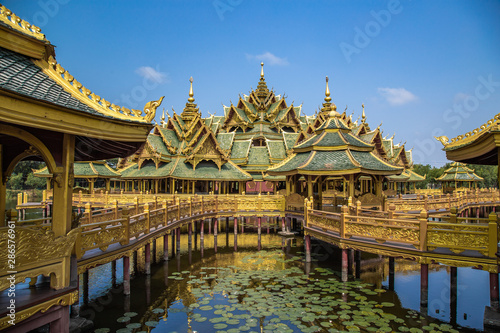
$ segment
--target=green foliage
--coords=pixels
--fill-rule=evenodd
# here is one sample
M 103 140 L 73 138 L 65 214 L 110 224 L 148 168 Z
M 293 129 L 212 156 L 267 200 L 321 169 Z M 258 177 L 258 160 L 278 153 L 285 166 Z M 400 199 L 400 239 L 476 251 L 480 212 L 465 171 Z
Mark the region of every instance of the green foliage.
M 23 189 L 23 176 L 21 173 L 17 174 L 15 174 L 13 173 L 9 179 L 7 183 L 7 188 L 12 189 L 18 190 Z
M 478 184 L 481 188 L 498 187 L 498 166 L 488 165 L 477 165 L 469 164 L 466 166 L 472 169 L 480 178 L 481 176 L 484 180 Z
M 7 183 L 7 187 L 13 190 L 36 189 L 41 189 L 45 188 L 46 184 L 46 180 L 44 178 L 34 177 L 32 170 L 35 169 L 35 170 L 43 168 L 46 164 L 44 162 L 34 161 L 20 161 L 15 167 L 12 174 L 9 179 Z

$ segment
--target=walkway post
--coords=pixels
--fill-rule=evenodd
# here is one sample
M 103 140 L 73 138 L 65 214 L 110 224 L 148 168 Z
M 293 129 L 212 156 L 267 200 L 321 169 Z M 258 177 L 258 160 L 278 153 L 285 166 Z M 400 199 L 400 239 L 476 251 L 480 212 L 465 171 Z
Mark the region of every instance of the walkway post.
M 305 261 L 306 263 L 310 263 L 311 261 L 311 242 L 310 235 L 305 235 L 305 247 L 306 257 Z
M 347 282 L 348 278 L 348 249 L 346 248 L 344 249 L 342 249 L 342 269 L 341 273 L 342 275 L 342 282 Z
M 151 245 L 148 241 L 145 245 L 145 271 L 146 275 L 150 275 L 151 273 L 151 249 L 150 245 Z
M 456 324 L 457 320 L 457 267 L 452 266 L 450 268 L 450 320 L 452 324 Z
M 498 311 L 499 309 L 499 274 L 495 272 L 490 272 L 490 305 L 494 310 Z
M 124 283 L 123 281 L 124 291 L 124 295 L 130 295 L 130 260 L 129 256 L 124 256 L 123 259 L 123 277 Z
M 425 314 L 427 314 L 428 301 L 428 264 L 422 263 L 421 266 L 421 294 L 420 301 L 421 311 Z M 423 312 L 422 309 L 426 309 Z
M 389 290 L 394 291 L 394 286 L 395 268 L 395 261 L 394 257 L 389 257 Z
M 163 247 L 164 257 L 164 261 L 168 261 L 169 260 L 168 245 L 168 239 L 169 235 L 167 234 L 166 233 L 163 237 L 163 243 L 164 241 Z

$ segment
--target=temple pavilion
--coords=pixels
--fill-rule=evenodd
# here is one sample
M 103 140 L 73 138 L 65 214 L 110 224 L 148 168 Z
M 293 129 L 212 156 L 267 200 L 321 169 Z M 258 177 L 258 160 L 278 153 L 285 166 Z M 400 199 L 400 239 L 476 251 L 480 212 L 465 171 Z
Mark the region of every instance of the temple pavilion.
M 328 114 L 321 125 L 314 130 L 314 134 L 307 139 L 294 146 L 290 156 L 268 170 L 269 175 L 286 176 L 286 194 L 298 193 L 308 197 L 318 194 L 318 203 L 322 203 L 322 193 L 327 181 L 337 178 L 342 183 L 342 192 L 349 197 L 357 198 L 366 204 L 375 205 L 381 205 L 380 200 L 382 196 L 382 184 L 386 176 L 400 174 L 405 169 L 383 159 L 377 151 L 377 146 L 360 138 L 346 122 L 338 112 L 335 104 L 331 102 L 330 92 L 327 79 L 326 84 L 325 101 L 321 110 L 321 114 Z M 301 182 L 302 176 L 305 181 Z
M 129 156 L 142 146 L 153 126 L 151 122 L 162 99 L 147 103 L 144 110 L 131 110 L 111 103 L 82 85 L 56 61 L 54 47 L 37 28 L 0 5 L 0 223 L 0 248 L 6 249 L 13 222 L 15 226 L 15 265 L 9 265 L 8 250 L 0 253 L 0 289 L 3 293 L 0 299 L 0 331 L 27 332 L 50 322 L 50 332 L 69 332 L 69 306 L 78 300 L 78 294 L 76 274 L 76 257 L 72 253 L 80 229 L 71 229 L 72 201 L 75 161 L 89 161 Z M 47 230 L 24 227 L 16 222 L 17 218 L 15 210 L 5 214 L 7 181 L 17 163 L 23 160 L 45 161 L 53 188 L 53 214 Z M 7 306 L 11 303 L 6 291 L 11 284 L 16 284 L 16 315 L 15 326 L 8 323 Z M 25 279 L 30 279 L 33 288 L 22 290 Z M 50 286 L 45 282 L 50 279 Z M 45 281 L 40 275 L 46 276 Z
M 457 191 L 469 190 L 472 188 L 477 188 L 477 183 L 484 180 L 483 178 L 475 174 L 473 170 L 469 168 L 463 163 L 457 162 L 453 162 L 450 168 L 446 169 L 442 175 L 435 180 L 442 184 L 443 193 L 447 193 Z
M 104 188 L 104 190 L 109 192 L 111 188 L 111 183 L 116 181 L 121 176 L 120 173 L 115 170 L 105 161 L 83 161 L 74 163 L 74 174 L 75 188 L 87 188 L 89 193 L 93 192 L 96 186 Z M 48 168 L 45 167 L 39 170 L 34 170 L 34 175 L 38 177 L 47 178 L 47 190 L 51 190 L 51 182 L 52 174 L 50 174 Z
M 221 146 L 230 152 L 230 160 L 251 175 L 252 179 L 246 183 L 246 193 L 259 192 L 274 192 L 280 181 L 284 183 L 285 177 L 268 175 L 267 171 L 270 167 L 284 160 L 290 153 L 300 134 L 307 128 L 306 117 L 301 115 L 302 106 L 288 105 L 284 97 L 275 94 L 273 90 L 269 90 L 264 75 L 264 64 L 261 63 L 260 79 L 256 90 L 252 89 L 248 95 L 240 96 L 236 106 L 231 102 L 230 106 L 224 106 L 224 116 L 216 118 L 212 117 L 208 120 L 217 134 L 217 138 Z
M 229 157 L 229 150 L 221 145 L 213 132 L 202 117 L 198 107 L 194 102 L 193 81 L 191 77 L 188 102 L 180 115 L 175 114 L 166 121 L 163 115 L 161 125 L 156 125 L 152 133 L 148 136 L 147 141 L 135 154 L 119 163 L 122 184 L 121 188 L 127 191 L 138 191 L 154 193 L 208 193 L 213 192 L 219 194 L 240 193 L 244 191 L 245 182 L 252 179 L 249 173 L 239 168 Z

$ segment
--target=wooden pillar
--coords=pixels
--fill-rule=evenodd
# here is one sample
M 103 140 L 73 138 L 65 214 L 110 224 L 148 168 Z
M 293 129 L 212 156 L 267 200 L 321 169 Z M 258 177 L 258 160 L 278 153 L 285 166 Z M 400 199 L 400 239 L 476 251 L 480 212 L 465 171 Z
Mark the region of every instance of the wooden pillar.
M 107 178 L 105 180 L 105 192 L 106 190 L 109 194 L 110 190 L 110 180 L 111 179 Z
M 342 278 L 342 282 L 347 282 L 348 278 L 348 249 L 342 249 L 342 266 L 341 272 Z
M 57 168 L 58 170 L 54 172 L 54 177 L 55 181 L 53 193 L 53 218 L 52 229 L 56 237 L 66 235 L 71 230 L 72 196 L 73 185 L 70 180 L 70 176 L 73 177 L 74 152 L 75 150 L 75 139 L 74 135 L 64 134 L 62 146 L 62 166 Z
M 181 245 L 180 246 L 181 240 L 181 228 L 179 227 L 177 228 L 176 229 L 177 234 L 176 245 L 176 249 L 177 247 L 176 253 L 178 254 L 180 253 L 180 249 Z
M 428 303 L 428 264 L 421 264 L 421 291 L 420 304 L 421 308 L 423 308 L 427 309 Z M 424 315 L 426 315 L 427 314 L 427 310 L 426 309 Z
M 450 266 L 450 321 L 452 324 L 456 324 L 457 320 L 457 297 L 458 299 L 457 290 L 457 267 Z
M 191 248 L 192 242 L 192 222 L 188 223 L 188 248 Z
M 394 287 L 395 269 L 395 261 L 394 257 L 389 257 L 389 290 L 394 291 Z
M 356 279 L 360 279 L 361 271 L 361 251 L 356 250 L 355 255 L 355 268 L 356 266 L 355 273 L 355 277 Z
M 490 275 L 490 306 L 497 311 L 499 310 L 499 274 L 497 273 L 489 273 Z
M 312 177 L 313 176 L 307 175 L 307 198 L 309 198 L 313 196 L 313 190 Z
M 237 236 L 238 232 L 237 225 L 237 217 L 235 217 L 234 220 L 234 251 L 237 251 Z
M 311 261 L 311 242 L 310 235 L 305 235 L 305 255 L 306 253 L 305 261 L 306 263 L 310 263 Z
M 129 256 L 124 256 L 123 259 L 123 276 L 124 294 L 126 295 L 130 295 L 130 260 Z
M 145 246 L 145 273 L 148 275 L 152 274 L 151 273 L 151 251 L 150 244 L 148 241 Z
M 257 217 L 258 234 L 259 235 L 261 235 L 261 217 Z
M 169 260 L 168 247 L 168 234 L 165 234 L 163 237 L 163 242 L 164 242 L 163 246 L 164 256 L 164 261 L 168 261 Z
M 289 177 L 286 177 L 286 182 L 285 180 L 286 186 L 286 196 L 289 196 L 290 194 L 291 187 L 290 185 L 290 181 L 291 177 L 287 176 Z
M 113 260 L 111 263 L 112 282 L 112 286 L 113 288 L 116 287 L 116 260 Z
M 88 270 L 85 270 L 82 274 L 82 282 L 83 298 L 83 302 L 84 304 L 88 304 L 89 300 L 89 274 Z

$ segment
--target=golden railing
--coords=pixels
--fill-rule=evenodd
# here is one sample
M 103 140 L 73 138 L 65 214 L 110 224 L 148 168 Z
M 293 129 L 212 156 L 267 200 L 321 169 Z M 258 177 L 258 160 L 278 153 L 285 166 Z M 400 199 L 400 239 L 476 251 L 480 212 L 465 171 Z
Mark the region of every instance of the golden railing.
M 461 207 L 467 205 L 476 203 L 476 204 L 488 202 L 500 202 L 500 190 L 486 189 L 482 190 L 470 191 L 443 195 L 429 196 L 422 196 L 418 195 L 417 198 L 406 198 L 390 199 L 386 201 L 386 211 L 389 205 L 394 205 L 396 211 L 409 212 L 407 211 L 436 210 L 445 209 L 449 211 L 452 207 Z
M 360 208 L 360 204 L 353 206 L 343 206 L 340 213 L 333 213 L 312 209 L 311 201 L 306 199 L 305 222 L 306 227 L 333 233 L 339 240 L 347 240 L 353 237 L 374 241 L 388 247 L 397 247 L 403 245 L 412 245 L 415 251 L 423 253 L 433 251 L 439 248 L 445 248 L 457 254 L 470 250 L 478 252 L 486 257 L 496 259 L 496 255 L 500 233 L 498 227 L 498 215 L 492 212 L 488 218 L 461 218 L 456 215 L 456 207 L 452 209 L 452 214 L 443 222 L 436 222 L 428 221 L 428 211 L 422 210 L 420 214 L 410 215 L 405 217 L 399 216 L 392 210 L 385 212 L 371 212 Z

